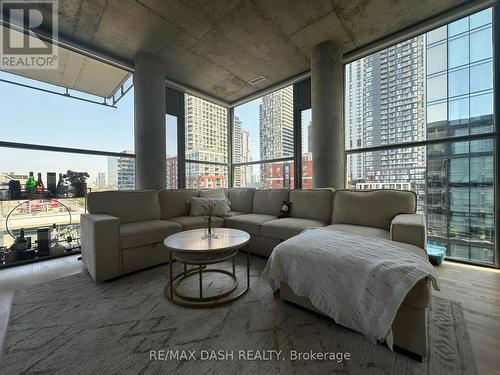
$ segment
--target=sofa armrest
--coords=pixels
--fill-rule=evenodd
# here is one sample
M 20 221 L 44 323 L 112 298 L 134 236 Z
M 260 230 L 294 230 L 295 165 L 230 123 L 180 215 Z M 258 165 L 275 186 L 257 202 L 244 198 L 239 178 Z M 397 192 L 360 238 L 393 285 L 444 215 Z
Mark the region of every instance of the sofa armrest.
M 81 241 L 82 259 L 94 281 L 104 281 L 120 275 L 121 273 L 120 230 L 120 223 L 118 218 L 107 214 L 82 214 L 80 219 L 81 231 Z
M 391 240 L 409 244 L 425 249 L 426 245 L 426 225 L 424 216 L 419 214 L 399 214 L 392 220 L 390 228 L 390 234 Z

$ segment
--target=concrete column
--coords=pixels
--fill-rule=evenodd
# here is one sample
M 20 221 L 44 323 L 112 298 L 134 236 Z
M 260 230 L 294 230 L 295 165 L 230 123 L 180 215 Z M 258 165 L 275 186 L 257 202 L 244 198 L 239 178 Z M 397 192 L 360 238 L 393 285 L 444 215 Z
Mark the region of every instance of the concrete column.
M 134 85 L 135 131 L 135 145 L 136 163 L 136 190 L 153 189 L 160 189 L 166 187 L 166 108 L 164 63 L 157 57 L 151 54 L 141 53 L 136 56 L 135 62 Z
M 312 121 L 313 181 L 314 187 L 323 187 L 344 188 L 345 176 L 344 150 L 345 144 L 343 113 L 344 89 L 344 70 L 342 56 L 342 43 L 329 41 L 316 46 L 313 50 L 311 61 L 311 87 Z

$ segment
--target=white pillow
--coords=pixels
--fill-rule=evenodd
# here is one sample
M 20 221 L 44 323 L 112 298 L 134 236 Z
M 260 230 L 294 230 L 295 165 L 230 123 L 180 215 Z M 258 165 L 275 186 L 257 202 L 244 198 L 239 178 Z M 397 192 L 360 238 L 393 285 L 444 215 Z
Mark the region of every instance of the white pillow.
M 230 207 L 226 198 L 211 198 L 191 197 L 191 207 L 190 216 L 208 216 L 207 208 L 210 203 L 215 203 L 215 207 L 213 211 L 212 216 L 226 217 L 230 211 Z

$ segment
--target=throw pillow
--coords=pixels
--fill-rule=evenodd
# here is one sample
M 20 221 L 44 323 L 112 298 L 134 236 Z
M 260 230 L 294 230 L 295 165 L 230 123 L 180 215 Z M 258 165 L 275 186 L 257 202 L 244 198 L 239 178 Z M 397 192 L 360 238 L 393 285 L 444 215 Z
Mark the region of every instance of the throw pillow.
M 230 209 L 228 202 L 226 198 L 211 198 L 191 197 L 191 209 L 190 216 L 208 216 L 207 208 L 211 203 L 216 205 L 213 210 L 212 216 L 226 217 L 229 213 Z

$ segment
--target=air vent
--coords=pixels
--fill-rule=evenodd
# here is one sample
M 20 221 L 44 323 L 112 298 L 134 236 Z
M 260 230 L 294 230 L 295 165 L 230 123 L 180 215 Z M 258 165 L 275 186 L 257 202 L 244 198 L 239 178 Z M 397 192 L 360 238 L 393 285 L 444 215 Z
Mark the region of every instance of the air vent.
M 265 80 L 266 78 L 263 76 L 259 76 L 253 79 L 248 81 L 249 84 L 251 85 L 255 85 Z

